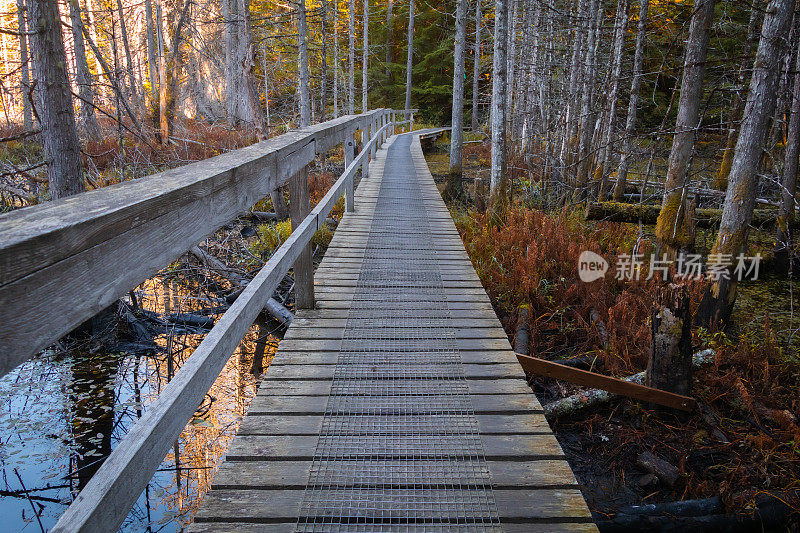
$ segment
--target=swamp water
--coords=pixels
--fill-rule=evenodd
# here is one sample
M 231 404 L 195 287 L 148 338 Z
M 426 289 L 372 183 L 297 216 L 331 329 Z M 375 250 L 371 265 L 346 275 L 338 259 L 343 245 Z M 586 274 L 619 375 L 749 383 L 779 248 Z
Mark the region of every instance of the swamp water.
M 205 336 L 203 331 L 191 332 L 175 327 L 158 332 L 149 348 L 138 343 L 109 341 L 106 345 L 55 354 L 51 349 L 28 361 L 0 379 L 0 502 L 1 530 L 34 532 L 51 528 L 75 496 L 89 480 L 105 458 L 147 408 Z M 121 531 L 178 532 L 191 521 L 202 495 L 209 489 L 215 473 L 257 388 L 262 360 L 266 368 L 278 342 L 260 326 L 253 326 L 240 344 L 124 522 Z M 162 315 L 190 312 L 209 307 L 209 300 L 175 282 L 155 278 L 140 286 L 135 293 L 142 309 Z

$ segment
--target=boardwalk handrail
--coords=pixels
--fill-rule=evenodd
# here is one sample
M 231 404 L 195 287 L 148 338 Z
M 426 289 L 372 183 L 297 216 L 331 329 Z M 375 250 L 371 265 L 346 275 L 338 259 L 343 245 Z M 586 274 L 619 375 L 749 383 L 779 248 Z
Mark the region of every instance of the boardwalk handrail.
M 122 523 L 158 467 L 230 357 L 269 297 L 322 224 L 341 195 L 352 188 L 353 180 L 359 166 L 366 163 L 377 144 L 395 124 L 387 118 L 318 204 L 277 250 L 220 319 L 158 397 L 122 440 L 60 518 L 52 531 L 115 531 Z
M 285 183 L 316 156 L 353 137 L 355 131 L 392 121 L 395 111 L 380 108 L 360 115 L 349 115 L 289 133 L 237 150 L 150 176 L 0 215 L 0 339 L 0 377 L 114 302 L 121 296 L 181 255 L 193 245 L 250 207 L 272 190 Z

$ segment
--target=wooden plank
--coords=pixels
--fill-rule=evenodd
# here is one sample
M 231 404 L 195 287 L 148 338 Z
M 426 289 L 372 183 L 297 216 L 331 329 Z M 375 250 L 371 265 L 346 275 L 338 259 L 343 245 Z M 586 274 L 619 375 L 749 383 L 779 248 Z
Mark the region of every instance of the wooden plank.
M 688 412 L 693 411 L 697 401 L 693 398 L 675 394 L 646 386 L 624 381 L 619 379 L 594 373 L 521 354 L 517 354 L 518 360 L 525 371 L 555 379 L 568 381 L 576 384 L 588 386 L 632 398 Z

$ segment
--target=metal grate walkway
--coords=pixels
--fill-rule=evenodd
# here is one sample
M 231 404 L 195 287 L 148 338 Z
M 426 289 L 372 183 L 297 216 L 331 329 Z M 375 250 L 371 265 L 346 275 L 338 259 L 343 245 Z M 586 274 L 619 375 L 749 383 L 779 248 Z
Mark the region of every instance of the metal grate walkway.
M 595 531 L 575 480 L 511 352 L 508 341 L 475 274 L 423 158 L 417 135 L 401 135 L 392 139 L 371 166 L 371 175 L 358 186 L 356 212 L 344 218 L 315 277 L 318 309 L 300 313 L 287 334 L 210 490 L 189 531 L 407 532 L 482 531 Z

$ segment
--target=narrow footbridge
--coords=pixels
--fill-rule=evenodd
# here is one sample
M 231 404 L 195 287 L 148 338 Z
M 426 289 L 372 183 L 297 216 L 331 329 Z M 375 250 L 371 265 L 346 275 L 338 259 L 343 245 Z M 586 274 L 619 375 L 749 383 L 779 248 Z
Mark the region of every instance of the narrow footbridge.
M 108 304 L 276 187 L 288 181 L 294 206 L 293 232 L 221 319 L 137 425 L 127 435 L 56 525 L 58 531 L 113 531 L 118 527 L 279 281 L 294 266 L 299 309 L 190 528 L 191 532 L 229 532 L 596 531 L 571 469 L 547 423 L 474 270 L 423 158 L 419 138 L 437 131 L 399 132 L 398 112 L 378 110 L 362 115 L 344 117 L 161 175 L 0 217 L 0 335 L 0 371 L 5 372 Z M 305 165 L 340 142 L 345 145 L 346 171 L 319 204 L 310 211 Z M 81 301 L 58 322 L 26 326 L 26 317 L 43 316 L 44 296 L 60 300 L 53 285 L 38 293 L 27 277 L 43 282 L 41 271 L 49 272 L 73 290 L 70 276 L 80 276 Z M 342 193 L 346 196 L 347 210 L 321 263 L 314 274 L 308 243 Z M 137 245 L 163 235 L 165 251 L 152 258 L 133 253 Z M 355 134 L 361 134 L 362 150 L 354 155 Z M 353 178 L 360 167 L 363 175 L 356 191 Z M 192 226 L 175 238 L 179 223 Z

